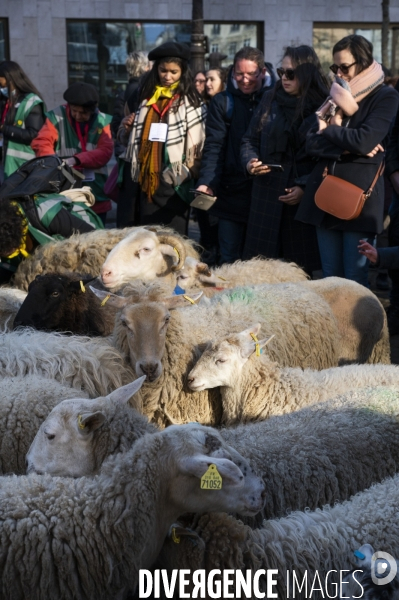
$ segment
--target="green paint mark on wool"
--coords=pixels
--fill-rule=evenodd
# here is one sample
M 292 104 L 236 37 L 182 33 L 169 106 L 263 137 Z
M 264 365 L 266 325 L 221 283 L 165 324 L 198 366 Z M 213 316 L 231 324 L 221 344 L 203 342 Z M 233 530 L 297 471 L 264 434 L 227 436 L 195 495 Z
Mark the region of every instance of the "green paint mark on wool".
M 255 291 L 251 288 L 244 287 L 242 288 L 237 288 L 232 292 L 225 295 L 230 302 L 236 302 L 245 303 L 249 304 L 249 303 L 253 302 L 256 297 Z
M 399 415 L 399 388 L 392 389 L 388 387 L 381 387 L 373 388 L 369 391 L 370 397 L 367 403 L 366 411 L 377 412 L 395 416 Z

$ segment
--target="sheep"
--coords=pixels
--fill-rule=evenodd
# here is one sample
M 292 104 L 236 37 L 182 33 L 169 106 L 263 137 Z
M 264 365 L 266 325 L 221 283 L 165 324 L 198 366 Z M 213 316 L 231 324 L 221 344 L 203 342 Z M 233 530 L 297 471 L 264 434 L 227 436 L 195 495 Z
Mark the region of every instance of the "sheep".
M 186 375 L 192 368 L 196 355 L 213 334 L 223 335 L 234 329 L 238 331 L 252 323 L 255 314 L 269 333 L 277 333 L 268 349 L 268 354 L 282 366 L 289 365 L 318 368 L 337 366 L 338 360 L 339 338 L 335 319 L 327 303 L 316 294 L 296 284 L 279 284 L 236 289 L 213 298 L 211 304 L 203 306 L 192 306 L 187 296 L 177 296 L 165 297 L 163 289 L 157 281 L 146 285 L 136 283 L 124 288 L 123 297 L 111 295 L 107 303 L 120 308 L 121 312 L 115 322 L 114 345 L 128 359 L 137 376 L 147 375 L 147 380 L 142 390 L 143 410 L 150 419 L 162 426 L 172 423 L 182 423 L 194 420 L 209 425 L 220 424 L 221 412 L 220 394 L 218 390 L 191 392 L 186 385 Z M 102 299 L 107 296 L 106 292 L 92 289 Z M 182 310 L 170 310 L 187 304 L 189 308 Z M 319 340 L 320 330 L 325 337 Z
M 21 377 L 6 377 L 1 380 L 0 407 L 0 473 L 25 473 L 25 456 L 41 424 L 53 407 L 62 400 L 76 398 L 87 398 L 87 393 L 73 389 L 54 380 L 45 379 L 36 375 L 28 375 Z
M 259 518 L 273 518 L 283 516 L 293 510 L 315 509 L 326 504 L 344 500 L 374 483 L 399 471 L 399 427 L 397 422 L 399 387 L 391 388 L 370 388 L 346 394 L 291 414 L 274 417 L 267 421 L 219 430 L 220 436 L 248 460 L 255 471 L 263 479 L 267 493 L 265 505 Z M 41 426 L 29 452 L 28 459 L 29 470 L 64 476 L 71 475 L 80 476 L 93 474 L 100 463 L 114 453 L 123 451 L 137 439 L 137 432 L 133 430 L 135 417 L 127 418 L 127 410 L 122 402 L 104 405 L 103 400 L 92 401 L 64 401 L 56 406 Z M 87 418 L 101 419 L 104 423 L 95 431 L 87 444 L 81 444 L 84 433 L 76 427 L 78 414 L 87 414 Z M 67 449 L 74 447 L 73 460 L 68 456 Z M 123 387 L 118 392 L 123 393 Z
M 83 275 L 67 272 L 63 274 L 52 273 L 37 276 L 29 285 L 28 294 L 20 308 L 14 320 L 14 328 L 22 326 L 30 326 L 40 330 L 70 332 L 76 335 L 107 336 L 111 334 L 113 330 L 116 310 L 111 307 L 104 308 L 96 295 L 92 292 L 87 283 L 95 278 L 90 275 Z
M 56 404 L 36 429 L 36 436 L 30 438 L 31 445 L 26 456 L 27 472 L 48 473 L 54 476 L 79 477 L 97 474 L 104 460 L 112 454 L 128 451 L 137 439 L 148 433 L 154 433 L 158 430 L 139 412 L 140 402 L 136 397 L 133 409 L 132 396 L 142 386 L 145 376 L 116 390 L 104 398 L 90 399 L 67 399 Z
M 0 289 L 0 332 L 3 332 L 11 330 L 14 319 L 27 295 L 24 291 L 12 288 L 2 287 Z
M 373 292 L 361 285 L 353 281 L 337 277 L 329 277 L 319 280 L 301 283 L 307 288 L 321 295 L 330 306 L 332 311 L 336 317 L 337 323 L 341 338 L 339 364 L 362 363 L 381 363 L 390 364 L 390 341 L 385 310 Z
M 225 264 L 219 267 L 211 268 L 206 264 L 191 257 L 186 257 L 183 269 L 177 273 L 177 284 L 185 290 L 202 289 L 205 293 L 234 287 L 252 284 L 307 281 L 308 276 L 296 263 L 288 263 L 281 260 L 265 259 L 260 257 L 245 261 L 237 261 L 233 264 Z
M 399 383 L 399 367 L 394 365 L 354 365 L 332 368 L 319 371 L 287 367 L 283 368 L 271 360 L 267 354 L 260 354 L 260 350 L 270 341 L 270 337 L 257 341 L 261 327 L 259 323 L 236 334 L 232 334 L 210 344 L 188 375 L 187 382 L 190 389 L 196 392 L 211 388 L 220 387 L 223 411 L 222 422 L 227 425 L 242 422 L 263 420 L 275 415 L 291 412 L 352 389 L 372 385 L 387 385 Z
M 138 264 L 141 268 L 136 277 L 141 276 L 145 279 L 150 279 L 156 276 L 158 272 L 149 269 L 156 263 L 160 270 L 160 277 L 167 271 L 183 266 L 186 254 L 194 257 L 198 256 L 191 240 L 185 239 L 171 229 L 155 226 L 148 229 L 144 228 L 130 228 L 122 229 L 98 230 L 84 234 L 76 234 L 65 240 L 52 242 L 38 247 L 30 257 L 20 263 L 12 281 L 13 286 L 27 291 L 30 283 L 39 275 L 56 271 L 61 274 L 67 271 L 78 272 L 84 274 L 100 275 L 102 265 L 113 248 L 128 236 L 132 241 L 131 250 L 132 254 L 129 258 L 129 264 Z M 137 244 L 132 242 L 137 237 Z M 169 265 L 167 270 L 164 265 Z
M 171 524 L 184 512 L 231 511 L 251 515 L 256 514 L 263 506 L 264 484 L 248 470 L 245 477 L 235 461 L 236 453 L 226 445 L 217 433 L 197 424 L 171 428 L 159 433 L 145 435 L 127 452 L 110 458 L 95 478 L 54 478 L 48 475 L 10 476 L 2 480 L 0 490 L 0 550 L 1 596 L 18 600 L 29 598 L 38 600 L 107 599 L 124 598 L 137 587 L 139 570 L 149 568 L 155 559 Z M 201 479 L 213 463 L 221 477 L 221 490 L 201 488 Z M 240 463 L 246 462 L 238 456 Z
M 120 352 L 104 338 L 98 339 L 79 336 L 70 336 L 66 337 L 58 333 L 49 333 L 37 331 L 27 328 L 0 335 L 0 379 L 9 376 L 24 376 L 28 374 L 39 375 L 48 379 L 53 379 L 77 389 L 86 391 L 93 398 L 106 395 L 117 388 L 136 379 L 135 375 L 126 363 L 124 358 Z

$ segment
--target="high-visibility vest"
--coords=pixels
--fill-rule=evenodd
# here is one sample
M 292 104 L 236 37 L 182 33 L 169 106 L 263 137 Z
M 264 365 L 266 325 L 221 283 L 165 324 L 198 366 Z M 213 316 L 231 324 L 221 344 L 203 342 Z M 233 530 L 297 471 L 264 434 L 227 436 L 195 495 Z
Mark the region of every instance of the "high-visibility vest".
M 4 164 L 4 173 L 5 177 L 9 177 L 13 173 L 26 162 L 35 157 L 35 153 L 29 144 L 27 145 L 13 140 L 13 138 L 9 138 L 7 142 L 6 153 Z M 31 93 L 26 95 L 17 108 L 13 125 L 25 129 L 26 127 L 25 122 L 26 118 L 33 107 L 39 104 L 43 104 L 43 100 L 34 93 Z
M 60 106 L 46 113 L 47 117 L 58 131 L 58 139 L 55 151 L 57 155 L 64 158 L 73 156 L 83 151 L 81 144 L 75 129 L 70 122 L 68 118 L 65 106 Z M 96 148 L 104 127 L 110 123 L 113 118 L 109 115 L 99 111 L 88 133 L 88 139 L 85 150 L 89 151 Z M 94 181 L 89 181 L 84 184 L 90 187 L 97 201 L 108 201 L 109 199 L 104 193 L 104 187 L 108 174 L 106 166 L 94 170 L 95 177 Z
M 19 208 L 26 218 L 28 226 L 28 230 L 32 237 L 41 245 L 57 240 L 64 240 L 63 236 L 59 234 L 50 235 L 47 231 L 52 221 L 59 211 L 64 208 L 77 217 L 93 226 L 96 229 L 104 229 L 103 223 L 96 213 L 83 203 L 79 202 L 74 202 L 64 195 L 54 194 L 40 194 L 34 196 L 34 200 L 36 208 L 36 214 L 39 222 L 34 225 L 28 217 L 30 213 L 24 211 L 23 204 L 18 203 Z M 10 271 L 15 272 L 24 255 L 19 254 L 12 258 L 1 257 L 0 262 L 7 264 Z

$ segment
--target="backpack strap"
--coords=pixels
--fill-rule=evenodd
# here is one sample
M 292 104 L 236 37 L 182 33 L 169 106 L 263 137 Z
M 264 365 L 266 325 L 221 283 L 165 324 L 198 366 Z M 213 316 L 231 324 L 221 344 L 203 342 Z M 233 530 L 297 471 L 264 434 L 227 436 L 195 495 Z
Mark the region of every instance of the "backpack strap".
M 226 90 L 225 91 L 225 119 L 226 123 L 230 125 L 232 119 L 234 107 L 234 98 L 230 91 Z

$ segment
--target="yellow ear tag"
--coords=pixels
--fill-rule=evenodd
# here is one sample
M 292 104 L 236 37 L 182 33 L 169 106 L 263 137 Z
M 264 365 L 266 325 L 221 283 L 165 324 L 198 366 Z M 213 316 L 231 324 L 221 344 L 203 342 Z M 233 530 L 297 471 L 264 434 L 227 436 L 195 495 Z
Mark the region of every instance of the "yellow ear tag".
M 80 280 L 80 284 L 81 290 L 84 294 L 86 290 L 82 280 Z
M 224 277 L 218 276 L 218 280 L 219 279 L 223 281 L 227 281 Z
M 262 352 L 259 345 L 257 336 L 254 334 L 252 333 L 250 334 L 255 343 L 256 356 L 260 356 L 260 355 Z
M 195 304 L 195 301 L 193 299 L 186 295 L 183 295 L 183 298 L 188 301 L 193 305 Z
M 101 134 L 102 133 L 102 129 L 100 127 L 98 130 L 98 134 Z
M 102 307 L 104 306 L 109 299 L 110 298 L 110 294 L 108 294 L 102 301 L 100 305 Z
M 87 426 L 82 422 L 82 416 L 80 413 L 78 416 L 78 425 L 79 429 L 83 429 Z
M 177 544 L 179 544 L 181 539 L 180 537 L 176 535 L 176 530 L 173 526 L 172 531 L 172 533 L 171 538 L 172 536 L 172 541 Z
M 218 490 L 222 489 L 222 478 L 215 464 L 211 464 L 208 469 L 201 478 L 201 489 Z

